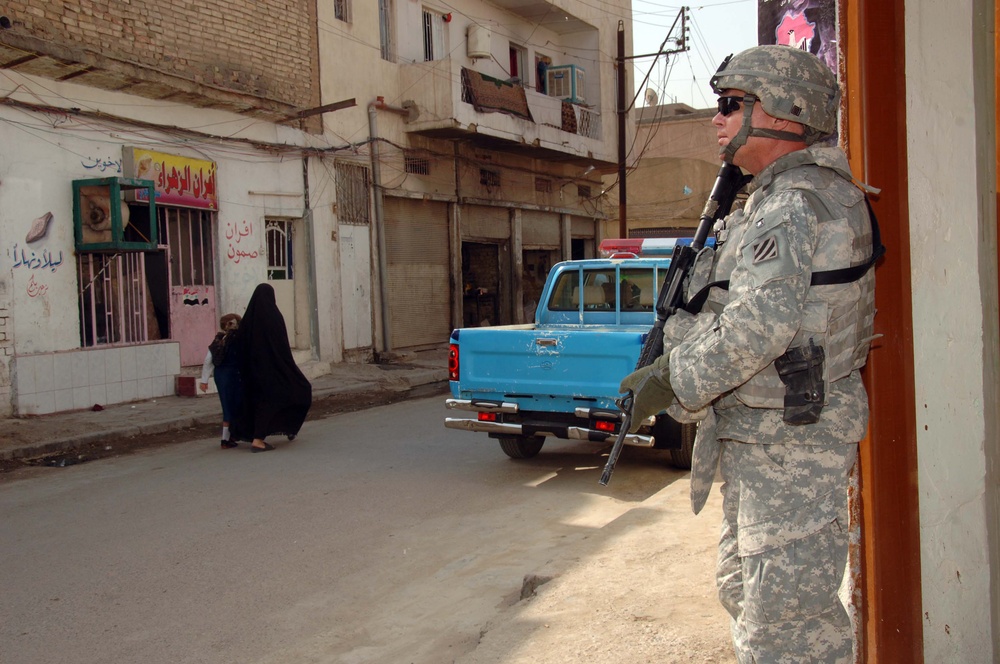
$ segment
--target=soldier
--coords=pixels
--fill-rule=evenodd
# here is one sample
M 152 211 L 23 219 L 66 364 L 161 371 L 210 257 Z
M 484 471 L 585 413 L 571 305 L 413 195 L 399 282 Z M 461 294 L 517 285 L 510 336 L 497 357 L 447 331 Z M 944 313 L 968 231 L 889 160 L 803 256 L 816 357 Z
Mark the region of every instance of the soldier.
M 689 296 L 706 287 L 708 300 L 700 313 L 673 316 L 665 326 L 664 356 L 622 380 L 621 392 L 634 391 L 634 427 L 669 404 L 676 419 L 700 421 L 691 474 L 692 505 L 696 514 L 704 504 L 718 468 L 721 472 L 724 516 L 717 571 L 720 600 L 731 615 L 734 645 L 739 663 L 853 662 L 853 636 L 849 616 L 837 595 L 847 564 L 848 538 L 847 484 L 868 420 L 868 398 L 858 372 L 866 360 L 873 329 L 875 276 L 870 268 L 883 250 L 862 189 L 855 185 L 843 150 L 817 144 L 835 131 L 840 94 L 835 75 L 810 53 L 784 46 L 760 46 L 726 58 L 710 82 L 719 97 L 716 125 L 721 158 L 751 174 L 746 205 L 716 224 L 717 248 L 700 251 L 686 288 Z

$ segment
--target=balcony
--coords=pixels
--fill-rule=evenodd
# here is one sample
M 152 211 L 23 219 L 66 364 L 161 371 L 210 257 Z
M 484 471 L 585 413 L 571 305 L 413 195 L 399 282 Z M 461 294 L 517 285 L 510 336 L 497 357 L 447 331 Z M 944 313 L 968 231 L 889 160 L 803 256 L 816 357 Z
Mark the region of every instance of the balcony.
M 413 102 L 413 113 L 405 128 L 407 132 L 438 138 L 464 138 L 497 150 L 556 161 L 590 163 L 595 160 L 615 161 L 613 141 L 601 138 L 614 132 L 604 131 L 600 110 L 562 101 L 519 85 L 490 78 L 448 59 L 400 65 L 401 99 Z

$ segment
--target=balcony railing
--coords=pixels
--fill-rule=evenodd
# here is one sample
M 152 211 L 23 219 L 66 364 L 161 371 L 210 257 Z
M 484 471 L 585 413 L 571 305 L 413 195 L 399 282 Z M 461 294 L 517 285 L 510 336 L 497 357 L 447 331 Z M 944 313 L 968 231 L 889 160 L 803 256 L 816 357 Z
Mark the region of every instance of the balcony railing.
M 601 114 L 598 109 L 571 103 L 524 87 L 518 81 L 507 81 L 490 77 L 462 65 L 458 60 L 447 59 L 403 65 L 400 69 L 401 99 L 413 102 L 416 113 L 406 124 L 406 131 L 430 135 L 455 137 L 470 133 L 508 140 L 524 149 L 536 147 L 594 159 L 614 159 L 614 146 L 603 139 Z

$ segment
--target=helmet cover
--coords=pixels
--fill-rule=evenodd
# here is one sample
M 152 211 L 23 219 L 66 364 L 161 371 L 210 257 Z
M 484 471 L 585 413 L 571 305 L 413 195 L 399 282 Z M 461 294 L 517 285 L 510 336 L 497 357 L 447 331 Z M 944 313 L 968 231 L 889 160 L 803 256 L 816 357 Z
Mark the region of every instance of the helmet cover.
M 811 144 L 835 132 L 840 98 L 840 89 L 835 75 L 823 62 L 809 52 L 783 45 L 765 45 L 751 48 L 724 60 L 710 82 L 717 95 L 728 89 L 733 89 L 756 95 L 766 113 L 774 117 L 800 123 L 806 127 L 806 143 Z

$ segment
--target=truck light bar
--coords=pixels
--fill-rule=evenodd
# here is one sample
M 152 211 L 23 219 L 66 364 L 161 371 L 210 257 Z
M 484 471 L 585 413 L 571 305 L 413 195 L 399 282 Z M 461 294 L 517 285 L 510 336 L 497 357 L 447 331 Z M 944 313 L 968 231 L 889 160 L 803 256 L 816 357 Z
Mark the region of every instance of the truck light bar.
M 599 251 L 602 258 L 649 257 L 658 257 L 671 256 L 676 245 L 690 245 L 693 238 L 613 238 L 602 240 L 599 246 Z M 709 238 L 705 246 L 714 246 L 714 238 Z

